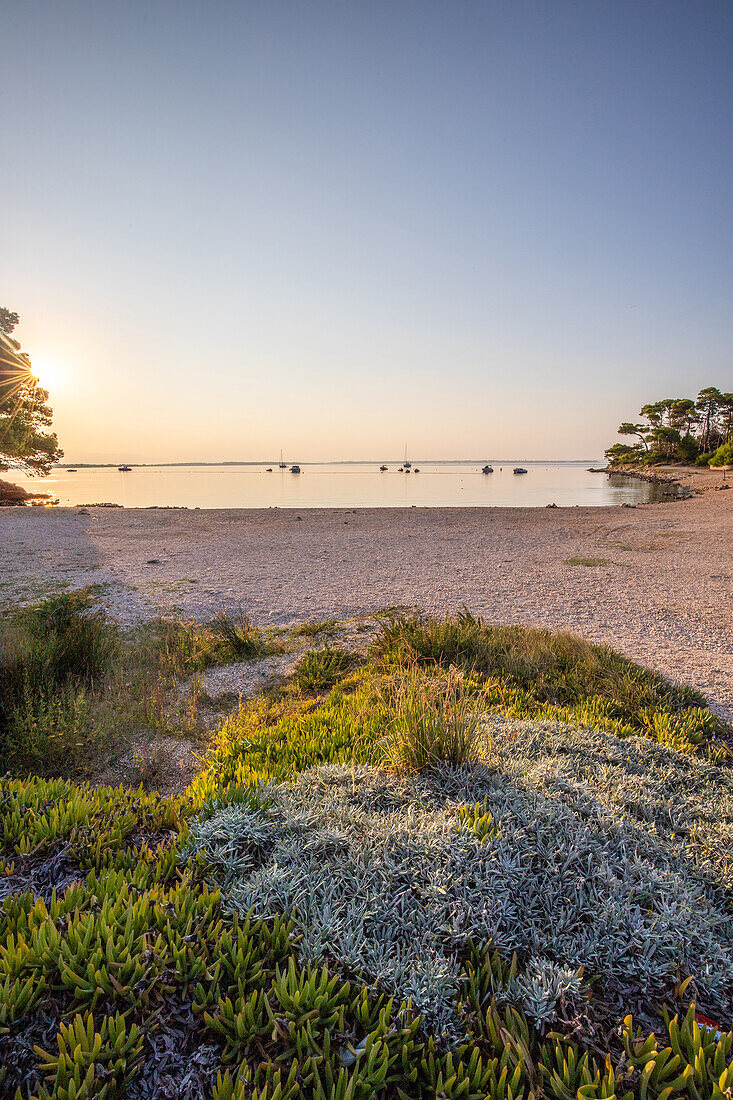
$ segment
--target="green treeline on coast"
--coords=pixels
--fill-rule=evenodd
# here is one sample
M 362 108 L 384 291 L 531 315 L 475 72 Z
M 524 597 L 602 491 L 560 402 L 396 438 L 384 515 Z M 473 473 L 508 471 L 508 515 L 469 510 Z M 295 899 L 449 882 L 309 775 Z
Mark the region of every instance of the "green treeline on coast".
M 623 422 L 618 429 L 618 434 L 636 438 L 636 443 L 615 443 L 604 452 L 610 465 L 632 465 L 646 466 L 661 463 L 676 463 L 718 466 L 733 464 L 733 393 L 725 393 L 714 387 L 706 387 L 700 391 L 697 398 L 668 398 L 644 405 L 639 412 L 646 422 Z

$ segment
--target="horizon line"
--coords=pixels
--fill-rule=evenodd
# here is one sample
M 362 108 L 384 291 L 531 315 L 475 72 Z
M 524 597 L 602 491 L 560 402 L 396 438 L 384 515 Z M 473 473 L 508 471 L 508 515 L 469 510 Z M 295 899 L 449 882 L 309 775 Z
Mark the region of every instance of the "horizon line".
M 65 470 L 71 468 L 107 468 L 116 469 L 123 464 L 133 468 L 206 466 L 279 466 L 279 459 L 263 459 L 259 460 L 187 460 L 168 462 L 157 461 L 143 462 L 118 461 L 112 462 L 79 462 L 67 461 L 53 465 L 53 470 Z M 479 465 L 486 463 L 509 464 L 513 462 L 525 462 L 531 464 L 559 464 L 592 463 L 604 461 L 597 458 L 574 458 L 552 459 L 548 458 L 530 459 L 520 457 L 504 458 L 439 459 L 421 458 L 409 460 L 411 466 L 420 463 L 436 465 Z M 394 466 L 404 466 L 405 460 L 374 458 L 368 459 L 338 460 L 334 459 L 289 461 L 285 464 L 288 468 L 295 464 L 302 466 L 337 465 L 376 465 L 389 462 Z

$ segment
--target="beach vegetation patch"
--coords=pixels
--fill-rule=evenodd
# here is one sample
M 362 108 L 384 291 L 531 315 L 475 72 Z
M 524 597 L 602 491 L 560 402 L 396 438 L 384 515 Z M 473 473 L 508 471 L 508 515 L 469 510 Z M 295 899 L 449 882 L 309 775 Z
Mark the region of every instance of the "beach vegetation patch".
M 458 661 L 373 652 L 316 693 L 285 688 L 242 703 L 222 720 L 195 780 L 179 798 L 50 778 L 0 778 L 0 1093 L 25 1100 L 89 1095 L 235 1100 L 418 1100 L 438 1096 L 466 1100 L 725 1100 L 733 1089 L 731 864 L 732 796 L 729 762 L 715 763 L 716 718 L 703 707 L 680 707 L 664 695 L 632 707 L 622 677 L 604 696 L 575 694 L 553 703 L 532 690 L 532 660 L 551 684 L 564 640 L 529 646 L 517 643 L 502 673 L 473 659 L 484 643 L 479 619 L 463 624 L 472 643 Z M 119 635 L 109 668 L 85 688 L 91 720 L 124 668 L 130 685 L 117 701 L 128 708 L 146 681 L 148 706 L 178 675 L 155 627 Z M 465 760 L 435 750 L 390 760 L 386 743 L 418 706 L 422 692 L 430 722 L 445 723 L 453 706 L 471 733 Z M 629 706 L 629 721 L 612 715 L 619 699 Z M 684 752 L 658 743 L 675 736 Z
M 4 616 L 0 624 L 0 747 L 8 758 L 40 763 L 47 756 L 82 747 L 86 739 L 81 731 L 90 728 L 95 696 L 108 677 L 121 653 L 121 636 L 117 627 L 99 607 L 94 606 L 90 592 L 78 591 L 52 595 L 35 604 Z
M 319 692 L 330 688 L 340 680 L 354 667 L 359 659 L 353 652 L 340 647 L 323 646 L 323 648 L 310 650 L 300 658 L 294 669 L 293 680 L 302 691 L 311 692 Z
M 198 673 L 213 665 L 245 661 L 276 651 L 281 647 L 245 617 L 220 616 L 205 625 L 192 620 L 160 619 L 124 631 L 95 600 L 95 592 L 86 590 L 51 595 L 28 607 L 8 612 L 0 621 L 0 748 L 8 764 L 17 769 L 29 768 L 46 775 L 88 776 L 123 751 L 131 738 L 149 740 L 157 733 L 199 735 L 198 707 L 202 696 Z
M 323 620 L 311 620 L 300 623 L 293 627 L 291 632 L 294 637 L 315 637 L 322 634 L 332 634 L 336 631 L 337 623 L 335 619 L 331 618 Z
M 426 670 L 456 667 L 469 677 L 476 691 L 482 694 L 484 708 L 500 710 L 512 717 L 537 717 L 590 724 L 622 734 L 641 732 L 687 751 L 708 747 L 713 739 L 726 735 L 725 723 L 705 707 L 705 699 L 692 688 L 674 683 L 622 656 L 608 646 L 592 644 L 573 634 L 518 626 L 492 626 L 465 609 L 458 614 L 441 618 L 428 615 L 391 616 L 384 619 L 371 650 L 372 661 L 386 670 L 420 666 Z M 723 744 L 710 748 L 715 752 L 724 752 Z
M 159 657 L 171 671 L 180 675 L 200 672 L 210 667 L 260 658 L 276 651 L 278 647 L 266 640 L 261 630 L 253 623 L 248 615 L 231 616 L 222 612 L 210 623 L 201 623 L 194 619 L 162 618 L 154 623 L 152 645 L 161 652 Z
M 606 558 L 588 557 L 577 556 L 566 559 L 565 564 L 573 566 L 595 567 L 613 564 L 611 560 Z
M 733 920 L 727 898 L 733 882 L 726 846 L 733 823 L 733 782 L 729 773 L 661 747 L 561 726 L 496 722 L 487 761 L 474 766 L 443 765 L 411 775 L 393 775 L 372 766 L 334 765 L 312 769 L 288 781 L 260 786 L 251 797 L 191 824 L 191 850 L 203 856 L 215 883 L 238 914 L 267 918 L 288 914 L 300 936 L 300 956 L 315 965 L 334 959 L 343 972 L 356 974 L 399 1001 L 409 999 L 431 1029 L 441 1034 L 465 1034 L 462 997 L 463 964 L 472 944 L 491 945 L 507 960 L 516 955 L 520 969 L 492 991 L 498 1003 L 520 1009 L 541 1031 L 554 1024 L 558 1010 L 589 1016 L 598 1032 L 628 1010 L 658 1018 L 679 981 L 690 978 L 698 1000 L 714 1018 L 733 1019 Z

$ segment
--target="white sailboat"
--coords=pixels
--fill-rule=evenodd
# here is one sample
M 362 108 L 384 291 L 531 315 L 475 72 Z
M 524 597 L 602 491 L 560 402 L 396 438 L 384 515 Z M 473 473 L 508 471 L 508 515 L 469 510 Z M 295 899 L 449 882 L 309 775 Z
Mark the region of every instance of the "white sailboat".
M 283 451 L 281 447 L 280 454 L 279 469 L 286 469 L 288 464 L 284 462 L 283 457 Z
M 412 464 L 408 457 L 408 452 L 407 441 L 405 447 L 405 457 L 404 461 L 403 466 L 405 470 L 409 470 L 411 468 Z

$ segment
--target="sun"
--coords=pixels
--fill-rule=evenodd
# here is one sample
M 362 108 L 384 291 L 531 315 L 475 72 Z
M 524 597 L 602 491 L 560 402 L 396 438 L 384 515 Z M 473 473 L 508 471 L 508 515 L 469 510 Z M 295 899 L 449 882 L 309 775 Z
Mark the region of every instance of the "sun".
M 60 363 L 52 357 L 42 356 L 33 356 L 31 363 L 32 374 L 38 379 L 40 387 L 52 393 L 64 388 L 68 376 Z

